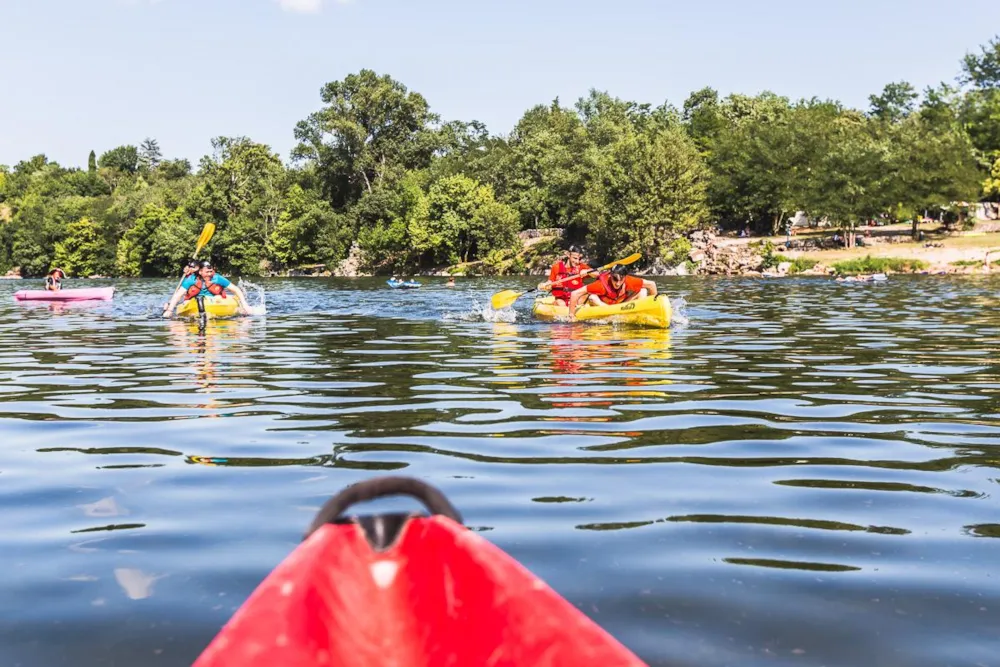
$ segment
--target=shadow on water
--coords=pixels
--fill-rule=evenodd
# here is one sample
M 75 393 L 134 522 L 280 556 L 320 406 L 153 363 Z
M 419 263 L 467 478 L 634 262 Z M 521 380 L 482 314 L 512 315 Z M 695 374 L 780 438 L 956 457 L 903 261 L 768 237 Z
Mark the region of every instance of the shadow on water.
M 500 317 L 484 308 L 491 293 L 518 281 L 466 280 L 455 290 L 430 277 L 418 291 L 389 291 L 381 280 L 266 280 L 267 315 L 199 322 L 159 319 L 169 281 L 122 281 L 111 303 L 22 306 L 0 296 L 0 507 L 7 521 L 0 537 L 0 618 L 0 664 L 173 665 L 189 663 L 268 571 L 294 548 L 317 508 L 339 488 L 372 475 L 401 470 L 441 487 L 469 521 L 653 665 L 983 665 L 995 662 L 1000 591 L 996 570 L 1000 427 L 1000 323 L 996 279 L 893 278 L 880 285 L 846 285 L 820 279 L 664 279 L 661 284 L 686 314 L 672 330 L 533 322 L 528 297 Z

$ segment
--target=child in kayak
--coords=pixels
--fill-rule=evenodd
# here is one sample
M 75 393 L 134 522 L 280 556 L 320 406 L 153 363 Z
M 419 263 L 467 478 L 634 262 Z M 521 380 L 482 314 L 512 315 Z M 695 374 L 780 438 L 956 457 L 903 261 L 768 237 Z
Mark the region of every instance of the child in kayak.
M 567 252 L 565 257 L 554 264 L 550 269 L 549 280 L 538 285 L 538 289 L 542 291 L 550 291 L 557 305 L 568 305 L 572 293 L 583 286 L 583 277 L 592 271 L 591 267 L 582 262 L 582 255 L 578 246 L 571 246 Z M 557 285 L 552 283 L 572 277 L 573 278 Z
M 224 292 L 229 291 L 236 297 L 240 312 L 245 315 L 250 313 L 246 305 L 247 300 L 245 295 L 240 288 L 234 285 L 226 278 L 216 273 L 210 261 L 204 260 L 198 264 L 197 272 L 189 272 L 190 264 L 185 268 L 185 276 L 163 311 L 163 317 L 169 317 L 182 298 L 186 299 L 197 298 L 200 305 L 203 298 L 210 296 L 226 296 Z M 199 312 L 204 312 L 203 308 L 199 306 Z
M 569 302 L 569 315 L 574 318 L 579 306 L 585 301 L 596 306 L 604 304 L 610 305 L 623 303 L 651 296 L 655 296 L 658 292 L 654 282 L 634 276 L 629 275 L 626 265 L 616 264 L 609 271 L 599 274 L 598 280 L 573 292 Z
M 45 289 L 48 291 L 59 291 L 61 288 L 61 280 L 65 278 L 64 272 L 58 268 L 53 268 L 47 275 L 45 279 Z

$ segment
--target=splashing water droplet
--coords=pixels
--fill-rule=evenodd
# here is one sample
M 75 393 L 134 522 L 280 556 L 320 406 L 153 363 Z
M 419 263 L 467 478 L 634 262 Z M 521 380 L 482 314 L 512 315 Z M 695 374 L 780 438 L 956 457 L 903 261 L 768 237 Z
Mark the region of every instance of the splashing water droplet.
M 253 315 L 262 315 L 266 314 L 266 295 L 263 287 L 241 277 L 238 285 L 246 295 L 248 302 L 247 304 Z

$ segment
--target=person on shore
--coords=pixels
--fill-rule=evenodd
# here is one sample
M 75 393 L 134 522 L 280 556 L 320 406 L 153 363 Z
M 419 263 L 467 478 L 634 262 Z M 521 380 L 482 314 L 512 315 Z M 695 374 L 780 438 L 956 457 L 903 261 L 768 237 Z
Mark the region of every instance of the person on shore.
M 54 268 L 50 270 L 45 279 L 45 291 L 59 291 L 61 288 L 61 281 L 65 278 L 65 274 L 60 268 Z
M 169 317 L 177 305 L 182 299 L 187 300 L 194 298 L 199 300 L 199 312 L 204 312 L 203 299 L 210 296 L 218 296 L 227 299 L 227 291 L 233 294 L 237 301 L 240 313 L 245 315 L 249 314 L 246 296 L 240 288 L 234 285 L 225 277 L 216 273 L 210 261 L 204 260 L 198 263 L 197 272 L 189 272 L 190 264 L 185 267 L 185 276 L 171 298 L 163 312 L 163 317 Z
M 548 281 L 539 284 L 538 289 L 542 291 L 550 291 L 557 305 L 568 305 L 572 293 L 583 286 L 583 277 L 592 272 L 592 268 L 582 261 L 582 254 L 577 246 L 571 246 L 568 250 L 565 257 L 556 262 L 551 268 Z M 566 278 L 571 278 L 557 285 L 552 284 Z
M 576 311 L 584 301 L 596 306 L 603 304 L 611 305 L 629 302 L 657 294 L 657 288 L 654 282 L 634 276 L 629 275 L 626 265 L 616 264 L 609 271 L 600 273 L 597 280 L 589 285 L 578 288 L 571 295 L 569 303 L 569 317 L 575 317 Z

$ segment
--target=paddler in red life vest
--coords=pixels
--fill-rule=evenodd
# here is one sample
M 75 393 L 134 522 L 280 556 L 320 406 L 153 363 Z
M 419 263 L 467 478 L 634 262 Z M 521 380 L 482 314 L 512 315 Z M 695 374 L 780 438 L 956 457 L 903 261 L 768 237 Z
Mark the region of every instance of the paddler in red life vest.
M 194 298 L 199 300 L 199 312 L 204 312 L 201 300 L 209 296 L 219 296 L 227 299 L 226 291 L 231 292 L 237 299 L 239 310 L 242 314 L 249 314 L 246 296 L 240 288 L 233 284 L 226 278 L 216 273 L 210 261 L 204 260 L 198 264 L 197 272 L 190 272 L 190 263 L 184 270 L 185 275 L 180 285 L 163 311 L 163 317 L 169 317 L 182 298 L 186 300 Z
M 571 293 L 583 286 L 583 277 L 592 271 L 591 267 L 582 262 L 581 252 L 577 246 L 570 246 L 565 258 L 555 263 L 551 268 L 548 281 L 539 284 L 538 289 L 542 291 L 550 291 L 555 300 L 557 305 L 568 305 Z M 570 277 L 574 278 L 557 285 L 553 285 L 554 282 Z
M 596 306 L 604 304 L 611 305 L 623 303 L 658 294 L 655 282 L 628 275 L 627 265 L 615 264 L 610 270 L 599 274 L 598 280 L 586 286 L 575 290 L 570 297 L 569 306 L 569 313 L 571 317 L 575 317 L 576 311 L 584 301 Z

